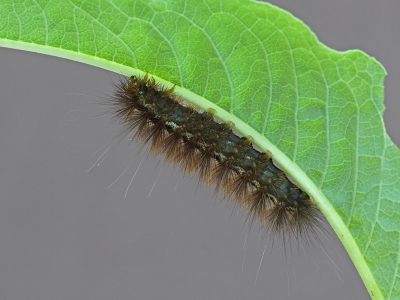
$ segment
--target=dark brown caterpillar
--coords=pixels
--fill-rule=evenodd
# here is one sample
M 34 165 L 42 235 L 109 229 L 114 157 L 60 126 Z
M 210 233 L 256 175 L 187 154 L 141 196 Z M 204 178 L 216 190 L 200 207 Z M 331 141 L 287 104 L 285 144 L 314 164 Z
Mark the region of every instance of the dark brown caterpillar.
M 232 125 L 216 122 L 211 111 L 202 111 L 190 105 L 176 95 L 173 88 L 168 89 L 156 83 L 154 79 L 146 75 L 142 78 L 135 76 L 121 80 L 116 86 L 116 90 L 114 94 L 107 102 L 115 119 L 125 126 L 123 134 L 134 132 L 134 137 L 142 140 L 144 144 L 151 144 L 151 151 L 165 156 L 170 163 L 181 166 L 184 172 L 196 174 L 203 182 L 209 186 L 214 185 L 216 190 L 223 190 L 227 199 L 231 199 L 247 213 L 250 221 L 258 220 L 268 233 L 277 234 L 286 237 L 294 236 L 298 240 L 302 238 L 309 242 L 311 237 L 317 237 L 318 230 L 324 230 L 322 226 L 324 219 L 321 213 L 310 197 L 292 182 L 288 178 L 284 172 L 275 166 L 269 154 L 260 152 L 253 147 L 251 138 L 240 137 L 232 131 Z

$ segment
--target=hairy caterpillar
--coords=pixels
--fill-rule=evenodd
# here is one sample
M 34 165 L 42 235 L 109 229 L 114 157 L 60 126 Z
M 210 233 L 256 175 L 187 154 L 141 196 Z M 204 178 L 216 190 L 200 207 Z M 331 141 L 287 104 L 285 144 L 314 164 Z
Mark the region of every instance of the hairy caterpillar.
M 217 122 L 213 116 L 213 111 L 202 111 L 188 104 L 174 93 L 174 88 L 167 89 L 146 74 L 144 77 L 134 76 L 123 79 L 115 85 L 116 90 L 106 103 L 111 107 L 110 112 L 116 120 L 123 124 L 124 128 L 121 134 L 126 135 L 133 133 L 134 137 L 151 146 L 151 152 L 163 155 L 170 163 L 180 166 L 184 172 L 196 174 L 202 182 L 209 186 L 214 186 L 217 191 L 222 190 L 227 198 L 233 201 L 246 212 L 250 222 L 257 220 L 265 228 L 266 233 L 304 239 L 308 244 L 313 236 L 318 240 L 317 231 L 324 230 L 322 226 L 324 218 L 311 198 L 291 181 L 282 170 L 277 167 L 268 153 L 261 152 L 253 147 L 251 137 L 240 137 L 232 131 L 233 125 Z

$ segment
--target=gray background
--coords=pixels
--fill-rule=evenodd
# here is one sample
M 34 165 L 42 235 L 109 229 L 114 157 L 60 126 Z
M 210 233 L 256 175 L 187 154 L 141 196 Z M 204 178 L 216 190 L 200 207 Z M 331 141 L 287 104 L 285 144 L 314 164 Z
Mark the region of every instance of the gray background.
M 282 245 L 276 241 L 272 250 L 268 243 L 256 285 L 255 280 L 266 240 L 258 238 L 258 226 L 253 226 L 244 245 L 248 231 L 243 215 L 222 201 L 220 196 L 213 198 L 213 191 L 197 187 L 197 180 L 183 179 L 180 172 L 145 154 L 136 143 L 123 142 L 113 149 L 102 163 L 87 172 L 101 154 L 95 150 L 114 139 L 119 126 L 109 125 L 109 116 L 90 117 L 101 111 L 94 104 L 102 94 L 111 92 L 111 81 L 117 78 L 115 74 L 93 67 L 57 58 L 9 49 L 0 48 L 0 248 L 0 299 L 258 299 L 369 299 L 368 294 L 347 254 L 335 236 L 325 243 L 330 260 L 321 249 L 298 249 L 295 245 L 285 256 Z M 385 120 L 389 134 L 396 143 L 400 145 L 400 133 L 398 129 L 400 61 L 399 52 L 400 4 L 398 0 L 371 1 L 363 0 L 306 0 L 298 1 L 271 1 L 288 10 L 307 23 L 323 42 L 334 49 L 343 50 L 358 48 L 375 57 L 387 67 Z M 137 167 L 143 158 L 142 164 L 125 198 L 124 194 Z M 130 162 L 130 167 L 112 187 L 106 189 L 124 170 Z M 339 273 L 332 265 L 331 259 L 340 268 Z M 158 177 L 152 193 L 148 195 Z

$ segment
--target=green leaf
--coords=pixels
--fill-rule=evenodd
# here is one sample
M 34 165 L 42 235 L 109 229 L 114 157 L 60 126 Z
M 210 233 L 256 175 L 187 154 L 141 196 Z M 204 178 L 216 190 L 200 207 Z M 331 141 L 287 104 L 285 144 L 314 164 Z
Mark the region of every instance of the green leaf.
M 386 134 L 382 117 L 385 70 L 376 60 L 359 51 L 337 52 L 322 45 L 308 27 L 288 13 L 269 4 L 250 1 L 216 0 L 137 1 L 75 0 L 66 1 L 54 0 L 0 0 L 0 46 L 33 51 L 72 59 L 128 75 L 148 72 L 167 85 L 177 84 L 176 91 L 189 101 L 204 109 L 214 108 L 220 120 L 233 122 L 240 133 L 252 136 L 261 149 L 270 151 L 277 162 L 315 201 L 327 218 L 349 253 L 373 299 L 400 299 L 399 249 L 400 211 L 398 196 L 400 192 L 400 153 Z

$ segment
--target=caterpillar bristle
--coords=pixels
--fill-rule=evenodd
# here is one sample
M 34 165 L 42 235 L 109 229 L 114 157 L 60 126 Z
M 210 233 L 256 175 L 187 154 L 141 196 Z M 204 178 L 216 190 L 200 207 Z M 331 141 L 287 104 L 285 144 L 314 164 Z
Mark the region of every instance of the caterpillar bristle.
M 198 155 L 198 161 L 197 166 L 198 164 L 197 171 L 197 175 L 201 181 L 203 181 L 204 184 L 209 187 L 213 185 L 212 184 L 211 178 L 209 174 L 211 173 L 213 168 L 215 167 L 215 163 L 213 162 L 212 155 L 212 151 L 208 149 Z
M 223 188 L 228 198 L 234 199 L 238 199 L 236 201 L 240 204 L 244 201 L 246 201 L 249 194 L 253 189 L 253 187 L 251 183 L 251 174 L 250 174 L 244 173 L 246 174 L 242 174 L 234 176 L 230 181 L 226 182 L 224 188 Z
M 280 235 L 285 239 L 292 238 L 310 243 L 314 237 L 319 242 L 318 232 L 323 231 L 324 218 L 312 199 L 302 190 L 294 184 L 282 170 L 275 165 L 269 152 L 261 152 L 254 146 L 252 137 L 241 137 L 234 132 L 233 122 L 224 123 L 214 119 L 215 111 L 211 109 L 203 111 L 174 94 L 175 86 L 166 88 L 147 75 L 142 77 L 134 76 L 126 78 L 115 84 L 116 91 L 107 101 L 114 120 L 118 120 L 124 127 L 121 135 L 131 134 L 145 145 L 149 145 L 151 153 L 163 155 L 170 164 L 180 166 L 184 174 L 195 174 L 205 186 L 214 186 L 216 193 L 223 191 L 226 199 L 234 203 L 247 213 L 247 221 L 252 223 L 257 220 L 265 230 L 265 233 L 273 236 Z

